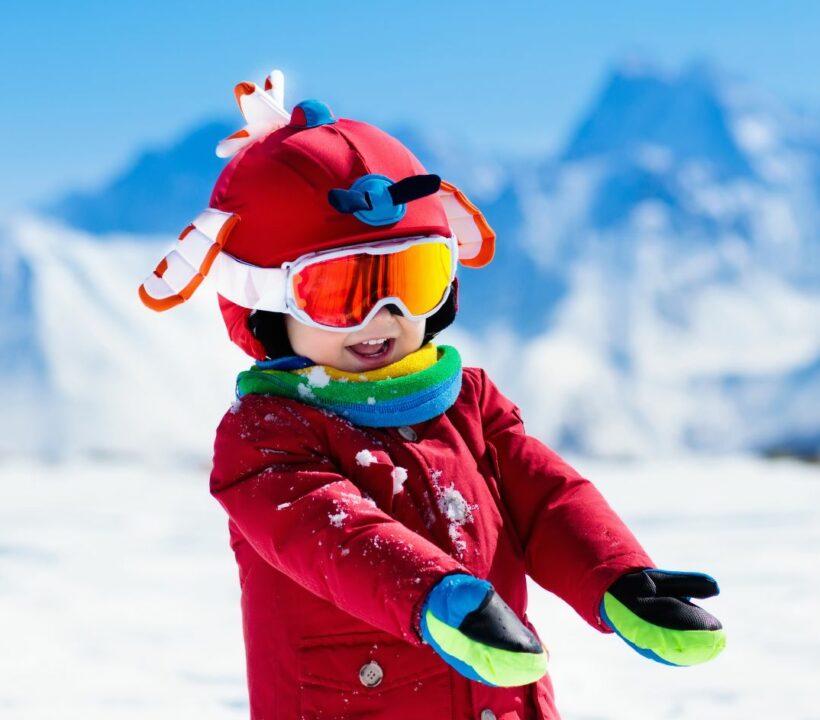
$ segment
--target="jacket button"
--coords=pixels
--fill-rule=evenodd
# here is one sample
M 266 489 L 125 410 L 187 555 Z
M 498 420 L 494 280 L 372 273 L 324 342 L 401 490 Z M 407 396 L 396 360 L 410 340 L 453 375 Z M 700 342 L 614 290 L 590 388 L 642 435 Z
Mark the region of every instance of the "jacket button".
M 402 426 L 398 428 L 398 433 L 406 440 L 411 442 L 415 442 L 418 438 L 417 434 L 413 428 L 409 426 Z
M 384 672 L 378 663 L 374 661 L 370 661 L 361 668 L 359 672 L 359 678 L 361 683 L 366 687 L 370 688 L 378 686 L 382 681 L 384 676 Z
M 480 720 L 496 720 L 496 715 L 492 710 L 488 709 L 483 709 L 480 715 Z

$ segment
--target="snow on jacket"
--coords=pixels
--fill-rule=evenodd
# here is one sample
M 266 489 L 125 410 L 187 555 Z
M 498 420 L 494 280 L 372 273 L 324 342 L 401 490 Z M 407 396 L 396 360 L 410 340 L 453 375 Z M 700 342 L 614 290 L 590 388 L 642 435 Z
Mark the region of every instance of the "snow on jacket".
M 251 719 L 263 720 L 388 718 L 392 720 L 558 719 L 549 677 L 531 686 L 498 689 L 467 680 L 446 665 L 419 637 L 419 611 L 428 592 L 446 573 L 467 572 L 491 582 L 499 594 L 528 626 L 525 575 L 565 600 L 594 628 L 606 632 L 597 610 L 605 590 L 621 573 L 654 565 L 633 536 L 594 487 L 540 441 L 526 434 L 518 408 L 500 392 L 481 368 L 464 368 L 460 397 L 445 413 L 418 425 L 395 428 L 363 428 L 327 411 L 279 396 L 247 395 L 226 414 L 217 431 L 211 492 L 228 512 L 231 543 L 239 567 Z

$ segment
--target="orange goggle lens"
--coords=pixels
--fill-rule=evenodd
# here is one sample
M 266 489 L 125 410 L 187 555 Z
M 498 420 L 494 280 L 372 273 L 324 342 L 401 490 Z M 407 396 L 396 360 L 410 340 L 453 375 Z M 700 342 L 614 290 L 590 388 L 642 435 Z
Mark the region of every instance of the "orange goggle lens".
M 399 298 L 413 316 L 421 316 L 433 310 L 444 298 L 452 280 L 453 257 L 448 244 L 436 242 L 413 245 L 390 254 L 373 254 L 359 253 L 311 263 L 294 274 L 292 278 L 294 295 L 298 308 L 317 323 L 331 327 L 353 327 L 362 323 L 369 313 L 381 299 L 391 297 Z

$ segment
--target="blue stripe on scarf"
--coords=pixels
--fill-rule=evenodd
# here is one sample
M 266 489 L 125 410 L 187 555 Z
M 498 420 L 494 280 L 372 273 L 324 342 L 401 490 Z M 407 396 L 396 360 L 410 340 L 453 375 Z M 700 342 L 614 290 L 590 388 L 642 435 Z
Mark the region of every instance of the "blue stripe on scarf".
M 323 402 L 322 406 L 346 418 L 355 424 L 370 427 L 396 427 L 424 422 L 446 411 L 456 401 L 461 387 L 462 375 L 460 372 L 441 383 L 430 387 L 412 396 L 389 401 L 383 401 L 370 405 L 345 403 Z

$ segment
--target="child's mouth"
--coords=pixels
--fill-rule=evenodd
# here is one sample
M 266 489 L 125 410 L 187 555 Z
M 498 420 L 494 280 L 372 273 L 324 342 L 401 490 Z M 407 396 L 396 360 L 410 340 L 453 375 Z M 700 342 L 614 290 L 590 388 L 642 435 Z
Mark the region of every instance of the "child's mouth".
M 368 341 L 349 346 L 346 348 L 358 358 L 367 361 L 381 360 L 388 356 L 392 351 L 395 344 L 395 338 L 384 338 L 379 342 Z

